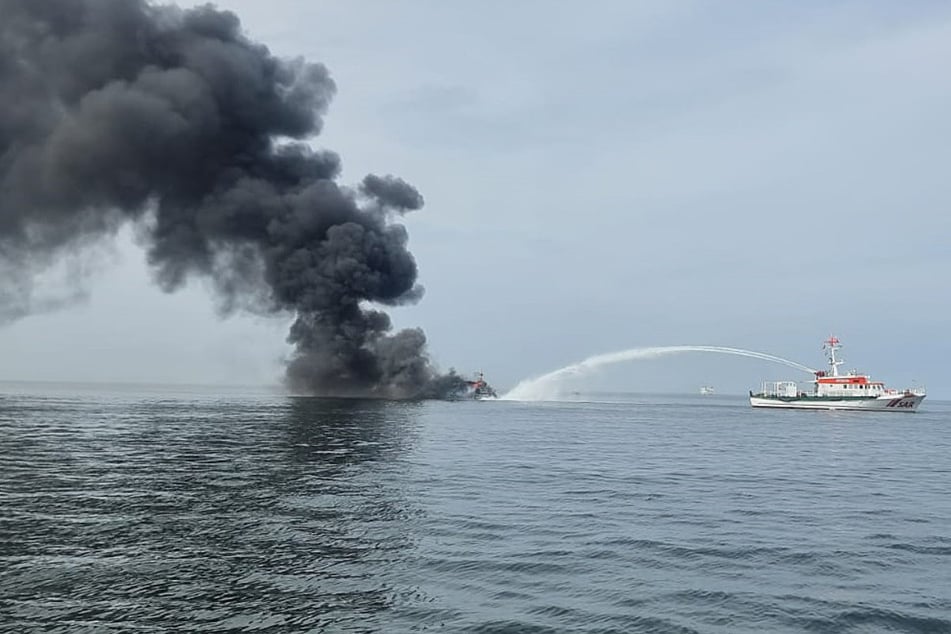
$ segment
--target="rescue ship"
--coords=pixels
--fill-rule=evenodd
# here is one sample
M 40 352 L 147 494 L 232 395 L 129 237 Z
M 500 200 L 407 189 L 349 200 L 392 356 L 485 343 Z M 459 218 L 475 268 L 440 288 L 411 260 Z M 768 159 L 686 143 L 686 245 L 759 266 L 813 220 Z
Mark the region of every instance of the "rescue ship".
M 823 343 L 831 370 L 814 370 L 813 388 L 809 392 L 800 390 L 798 382 L 792 381 L 765 382 L 759 393 L 750 392 L 750 403 L 752 407 L 769 408 L 842 410 L 915 412 L 927 394 L 923 388 L 912 388 L 901 390 L 887 388 L 884 383 L 871 380 L 869 376 L 852 371 L 847 374 L 839 374 L 839 368 L 844 362 L 835 355 L 841 347 L 837 338 L 833 336 Z

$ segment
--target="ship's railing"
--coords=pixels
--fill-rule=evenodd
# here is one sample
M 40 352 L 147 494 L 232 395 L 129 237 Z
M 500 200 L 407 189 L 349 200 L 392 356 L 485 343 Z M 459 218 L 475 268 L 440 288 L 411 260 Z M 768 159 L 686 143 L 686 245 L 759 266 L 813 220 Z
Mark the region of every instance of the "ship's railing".
M 916 385 L 909 388 L 901 389 L 891 389 L 883 390 L 883 394 L 892 395 L 912 394 L 918 396 L 926 396 L 927 394 L 926 386 Z
M 787 397 L 796 397 L 800 394 L 798 384 L 794 381 L 767 381 L 762 383 L 761 393 L 766 396 Z

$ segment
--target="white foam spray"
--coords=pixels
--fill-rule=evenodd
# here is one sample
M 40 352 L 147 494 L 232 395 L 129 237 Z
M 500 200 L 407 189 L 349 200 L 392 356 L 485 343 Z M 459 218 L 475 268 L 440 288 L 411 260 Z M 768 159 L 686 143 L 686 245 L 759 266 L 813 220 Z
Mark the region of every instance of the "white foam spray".
M 804 365 L 777 356 L 759 352 L 735 348 L 714 346 L 683 346 L 648 347 L 631 349 L 593 356 L 554 371 L 539 377 L 523 380 L 501 398 L 505 400 L 536 401 L 547 400 L 556 400 L 563 382 L 570 378 L 585 375 L 602 366 L 634 360 L 649 359 L 672 354 L 692 352 L 717 353 L 746 357 L 778 363 L 812 374 L 814 370 Z

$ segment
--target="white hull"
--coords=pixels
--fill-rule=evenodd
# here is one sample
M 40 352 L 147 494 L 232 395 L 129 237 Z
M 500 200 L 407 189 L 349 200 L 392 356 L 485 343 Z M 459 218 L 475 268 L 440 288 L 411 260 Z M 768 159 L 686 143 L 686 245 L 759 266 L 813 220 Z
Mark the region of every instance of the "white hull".
M 751 407 L 793 409 L 831 410 L 870 411 L 897 412 L 915 412 L 925 397 L 922 393 L 907 395 L 884 395 L 876 398 L 860 399 L 847 399 L 839 400 L 827 398 L 802 398 L 784 399 L 773 397 L 750 396 Z

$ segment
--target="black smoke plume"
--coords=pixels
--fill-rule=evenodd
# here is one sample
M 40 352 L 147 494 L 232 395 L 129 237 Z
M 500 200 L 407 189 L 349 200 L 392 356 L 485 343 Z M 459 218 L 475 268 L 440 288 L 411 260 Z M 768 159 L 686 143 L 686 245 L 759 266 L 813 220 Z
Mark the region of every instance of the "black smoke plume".
M 412 186 L 397 177 L 369 175 L 353 189 L 336 183 L 341 164 L 336 153 L 314 150 L 304 142 L 318 134 L 335 86 L 324 65 L 278 58 L 244 35 L 236 15 L 207 6 L 188 10 L 136 0 L 0 0 L 0 264 L 3 268 L 0 301 L 8 318 L 26 314 L 33 276 L 66 253 L 114 234 L 124 223 L 134 222 L 146 241 L 148 260 L 162 289 L 173 292 L 193 275 L 211 279 L 224 309 L 296 315 L 288 340 L 296 346 L 285 377 L 295 391 L 322 395 L 409 398 L 435 396 L 447 379 L 435 372 L 426 352 L 426 338 L 418 328 L 392 333 L 389 316 L 372 305 L 393 306 L 415 302 L 422 296 L 415 260 L 407 248 L 407 234 L 397 217 L 422 206 L 423 198 Z

